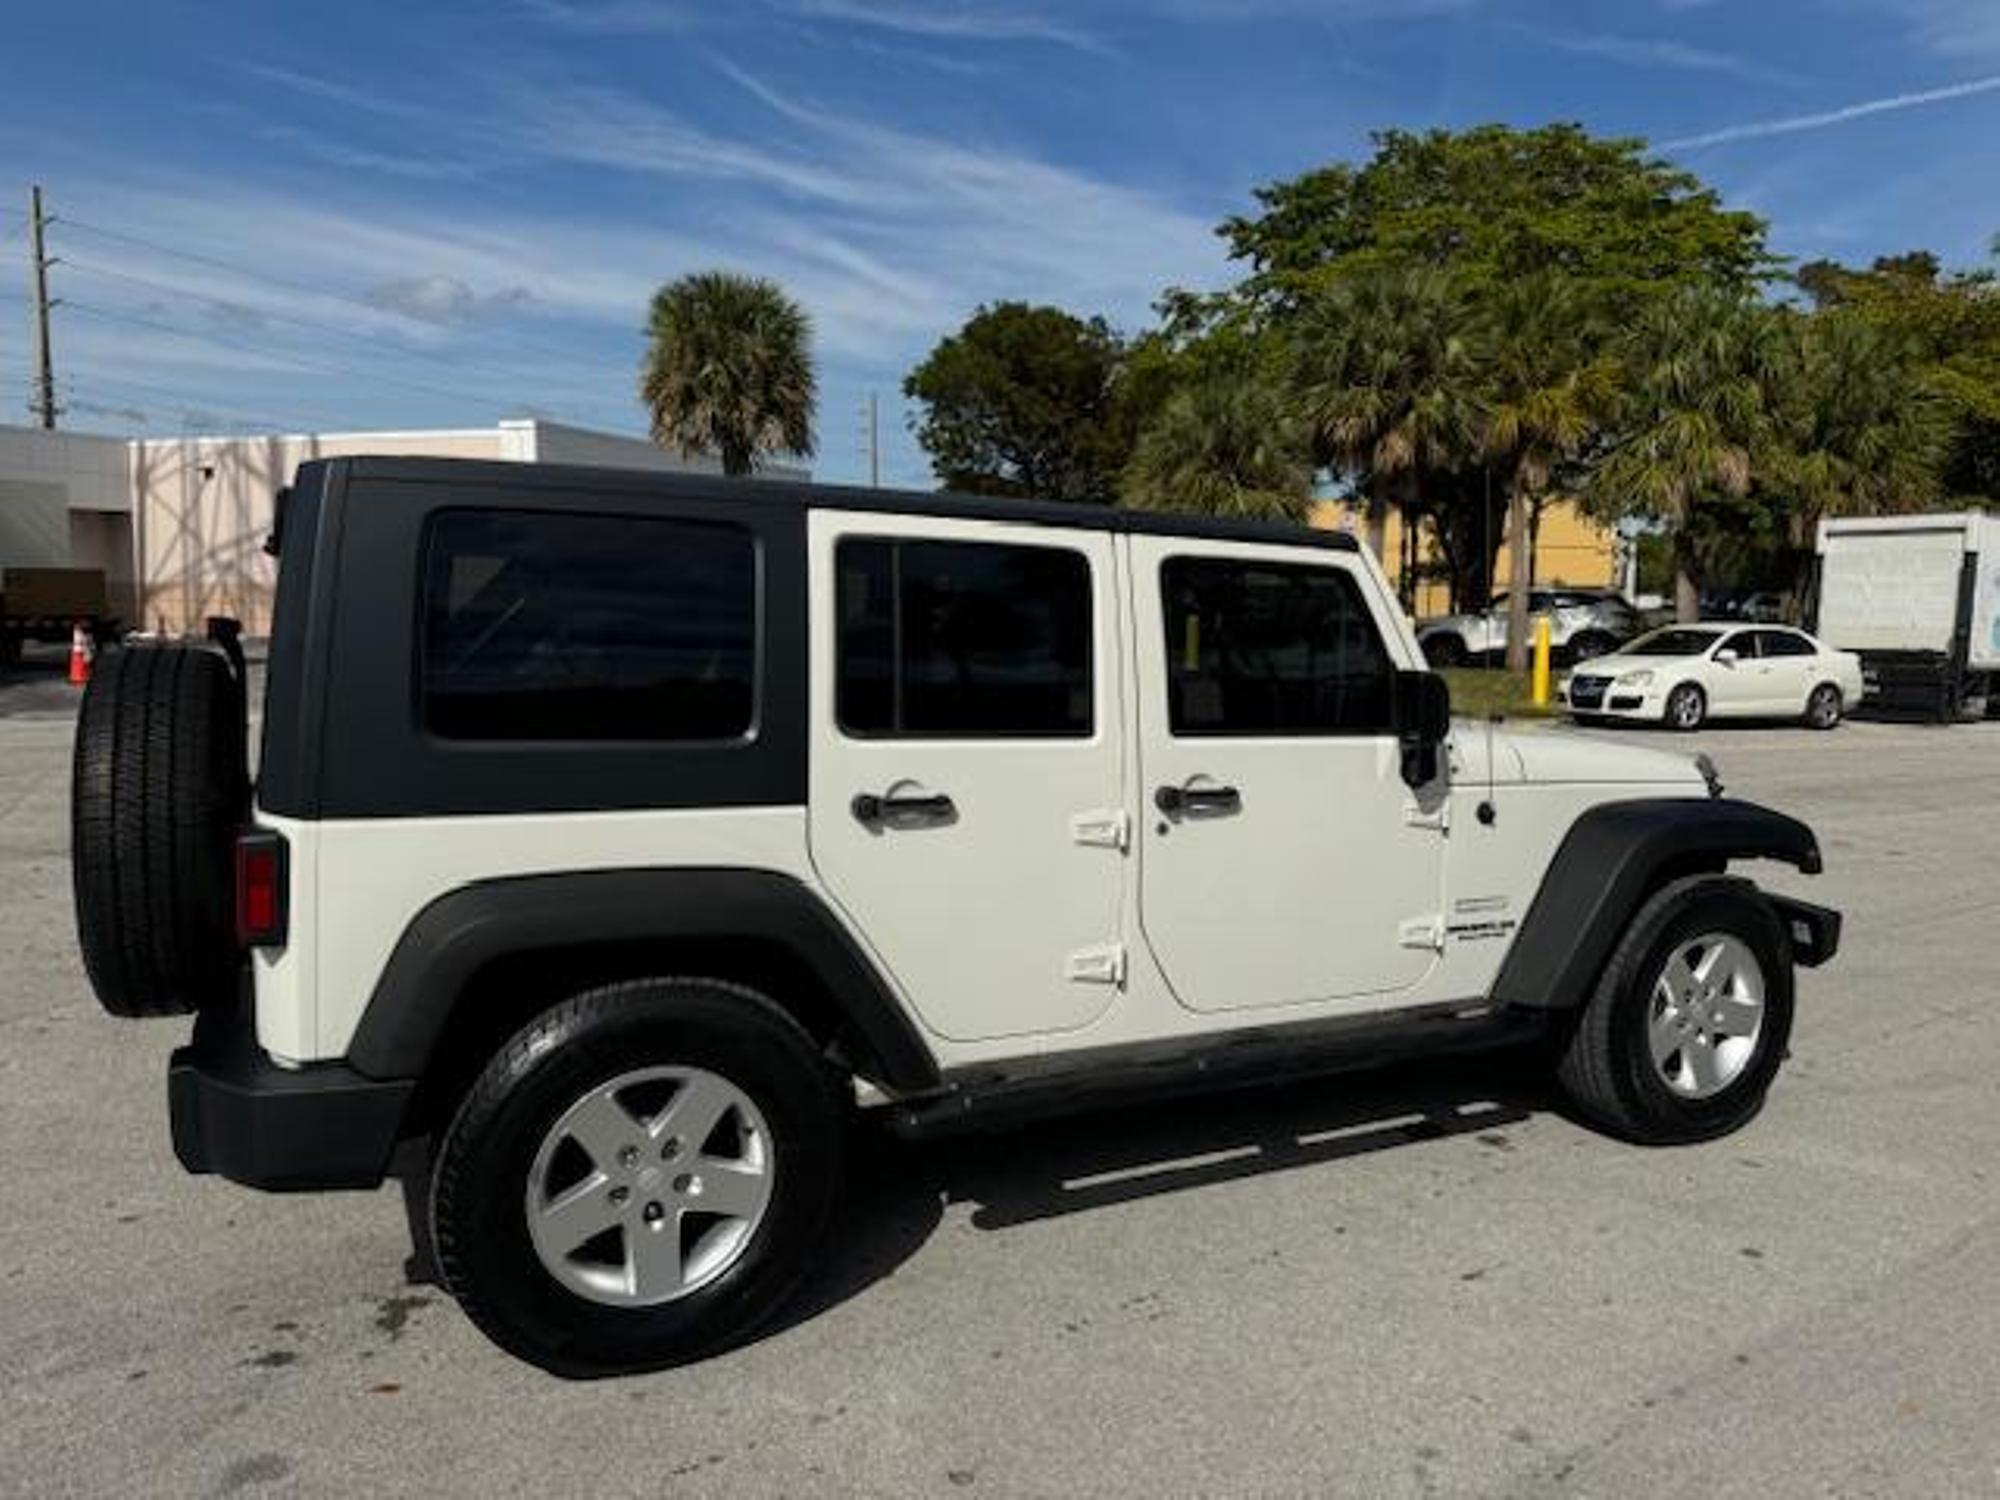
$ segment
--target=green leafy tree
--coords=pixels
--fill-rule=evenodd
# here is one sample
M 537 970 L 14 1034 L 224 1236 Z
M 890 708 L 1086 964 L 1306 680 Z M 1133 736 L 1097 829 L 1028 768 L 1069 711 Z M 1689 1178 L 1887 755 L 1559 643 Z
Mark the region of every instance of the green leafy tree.
M 1481 417 L 1475 349 L 1465 335 L 1469 312 L 1459 281 L 1449 272 L 1419 265 L 1371 271 L 1344 278 L 1315 293 L 1300 310 L 1293 377 L 1298 405 L 1319 463 L 1351 477 L 1366 498 L 1369 546 L 1381 556 L 1387 506 L 1398 504 L 1408 525 L 1418 511 L 1427 478 L 1463 466 L 1478 449 Z
M 1485 398 L 1483 448 L 1506 479 L 1510 591 L 1507 666 L 1518 671 L 1527 665 L 1531 525 L 1559 473 L 1588 459 L 1613 413 L 1619 389 L 1619 366 L 1604 350 L 1605 336 L 1594 306 L 1578 283 L 1564 276 L 1542 272 L 1492 290 L 1480 305 L 1478 328 Z
M 1372 159 L 1358 167 L 1339 162 L 1257 190 L 1258 213 L 1229 219 L 1221 228 L 1233 256 L 1250 267 L 1245 281 L 1222 299 L 1223 308 L 1246 303 L 1268 316 L 1283 317 L 1328 276 L 1368 267 L 1419 265 L 1451 267 L 1477 297 L 1526 275 L 1549 272 L 1569 277 L 1615 315 L 1678 285 L 1703 284 L 1746 291 L 1775 272 L 1762 219 L 1724 207 L 1717 193 L 1688 172 L 1648 155 L 1641 140 L 1596 138 L 1575 124 L 1552 124 L 1529 131 L 1493 124 L 1462 131 L 1380 132 Z
M 1102 318 L 1081 319 L 1055 307 L 1003 302 L 979 309 L 958 332 L 943 339 L 904 381 L 904 392 L 924 408 L 915 432 L 945 486 L 972 492 L 1103 503 L 1115 499 L 1119 471 L 1130 456 L 1138 413 L 1119 396 L 1125 345 Z
M 1868 270 L 1855 270 L 1822 260 L 1801 267 L 1794 278 L 1822 312 L 1843 312 L 1884 331 L 1915 364 L 1913 378 L 1943 406 L 1951 428 L 1940 479 L 1946 492 L 1986 500 L 2000 500 L 2000 282 L 1990 270 L 1944 273 L 1936 256 L 1919 251 L 1877 259 Z
M 1912 337 L 1881 326 L 1856 309 L 1838 308 L 1788 322 L 1794 352 L 1780 375 L 1767 385 L 1772 417 L 1755 461 L 1757 494 L 1780 522 L 1796 569 L 1795 591 L 1802 589 L 1819 518 L 1830 515 L 1895 513 L 1927 509 L 1943 497 L 1959 412 L 1925 375 L 1924 351 Z
M 713 270 L 691 274 L 662 286 L 651 301 L 647 348 L 641 369 L 640 395 L 650 414 L 653 441 L 687 455 L 718 455 L 726 475 L 749 475 L 762 454 L 812 454 L 816 383 L 809 316 L 772 281 Z
M 1143 433 L 1123 474 L 1121 503 L 1138 508 L 1300 521 L 1311 505 L 1312 466 L 1304 439 L 1284 394 L 1253 372 L 1211 373 L 1169 397 Z
M 1731 292 L 1695 288 L 1644 309 L 1623 340 L 1624 383 L 1612 442 L 1591 476 L 1590 497 L 1594 509 L 1613 516 L 1635 515 L 1665 524 L 1672 539 L 1677 617 L 1685 622 L 1699 618 L 1703 529 L 1720 506 L 1750 494 L 1754 454 L 1765 441 L 1769 426 L 1767 390 L 1784 377 L 1789 346 L 1777 313 Z

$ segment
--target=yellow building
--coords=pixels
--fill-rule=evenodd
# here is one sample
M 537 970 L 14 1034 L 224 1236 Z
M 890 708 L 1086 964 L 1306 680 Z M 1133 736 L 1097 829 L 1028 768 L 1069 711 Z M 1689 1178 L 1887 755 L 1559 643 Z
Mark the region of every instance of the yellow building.
M 1529 580 L 1538 585 L 1609 589 L 1619 583 L 1620 547 L 1615 531 L 1584 515 L 1574 501 L 1556 500 L 1545 506 L 1535 537 Z M 1318 502 L 1308 519 L 1315 527 L 1348 530 L 1366 542 L 1367 530 L 1364 508 L 1344 499 Z M 1401 514 L 1393 506 L 1386 515 L 1381 564 L 1392 585 L 1400 587 L 1407 551 Z M 1414 614 L 1419 620 L 1445 614 L 1452 610 L 1448 586 L 1441 580 L 1423 579 L 1416 588 Z M 1509 551 L 1504 524 L 1494 541 L 1498 549 L 1494 579 L 1496 592 L 1510 582 Z M 1416 540 L 1420 565 L 1438 560 L 1430 528 L 1420 526 Z

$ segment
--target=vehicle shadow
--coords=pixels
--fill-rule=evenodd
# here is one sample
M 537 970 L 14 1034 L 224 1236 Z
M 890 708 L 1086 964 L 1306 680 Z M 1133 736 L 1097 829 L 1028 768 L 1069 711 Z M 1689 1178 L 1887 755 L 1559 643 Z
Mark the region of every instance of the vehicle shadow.
M 927 1243 L 951 1205 L 972 1203 L 971 1225 L 989 1231 L 1274 1173 L 1330 1168 L 1343 1160 L 1462 1135 L 1490 1134 L 1558 1108 L 1543 1059 L 1529 1052 L 1498 1052 L 1399 1064 L 1388 1069 L 1240 1088 L 1077 1114 L 992 1133 L 919 1141 L 901 1140 L 879 1124 L 863 1123 L 855 1129 L 847 1192 L 817 1277 L 760 1337 L 808 1321 L 889 1277 Z

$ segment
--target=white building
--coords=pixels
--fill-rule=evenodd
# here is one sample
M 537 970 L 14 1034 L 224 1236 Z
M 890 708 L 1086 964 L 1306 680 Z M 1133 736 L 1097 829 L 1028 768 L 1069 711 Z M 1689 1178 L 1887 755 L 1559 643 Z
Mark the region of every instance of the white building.
M 135 440 L 0 426 L 0 564 L 103 568 L 117 612 L 131 624 L 169 631 L 196 630 L 207 615 L 234 615 L 253 636 L 267 631 L 275 564 L 262 548 L 271 527 L 273 498 L 303 462 L 321 458 L 370 455 L 447 457 L 685 472 L 719 472 L 719 463 L 706 457 L 687 459 L 638 438 L 529 419 L 503 421 L 491 428 L 147 439 Z M 804 478 L 804 470 L 771 466 L 766 473 Z

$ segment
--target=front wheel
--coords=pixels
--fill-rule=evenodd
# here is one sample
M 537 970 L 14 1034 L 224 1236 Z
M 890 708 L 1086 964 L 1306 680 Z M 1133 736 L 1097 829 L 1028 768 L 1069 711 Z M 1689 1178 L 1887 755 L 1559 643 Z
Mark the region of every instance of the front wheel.
M 1559 1079 L 1581 1113 L 1611 1133 L 1646 1144 L 1675 1144 L 1715 1138 L 1738 1128 L 1757 1114 L 1786 1052 L 1793 1016 L 1793 969 L 1788 937 L 1770 905 L 1749 882 L 1717 876 L 1696 876 L 1671 883 L 1654 895 L 1634 918 L 1584 1009 L 1559 1065 Z
M 789 1015 L 759 993 L 714 981 L 659 978 L 588 991 L 546 1012 L 515 1036 L 486 1069 L 461 1106 L 440 1149 L 431 1201 L 433 1232 L 445 1283 L 475 1323 L 500 1346 L 558 1375 L 593 1376 L 651 1369 L 695 1359 L 743 1338 L 774 1312 L 803 1278 L 824 1234 L 838 1190 L 844 1118 L 835 1079 L 811 1039 Z
M 1806 726 L 1818 730 L 1831 730 L 1839 724 L 1843 715 L 1844 707 L 1840 688 L 1827 682 L 1815 687 L 1808 699 L 1804 716 Z
M 1668 727 L 1681 732 L 1692 732 L 1701 726 L 1706 716 L 1706 700 L 1704 691 L 1696 684 L 1684 683 L 1673 689 L 1666 701 L 1664 717 Z

